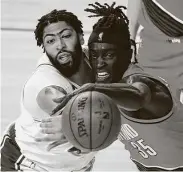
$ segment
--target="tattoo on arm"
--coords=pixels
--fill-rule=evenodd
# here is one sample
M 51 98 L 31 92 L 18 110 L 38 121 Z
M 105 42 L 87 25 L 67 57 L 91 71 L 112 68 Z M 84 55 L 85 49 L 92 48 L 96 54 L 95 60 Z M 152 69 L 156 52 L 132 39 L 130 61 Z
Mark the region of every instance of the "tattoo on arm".
M 51 114 L 52 110 L 58 105 L 55 101 L 54 103 L 54 99 L 60 98 L 66 95 L 67 93 L 63 88 L 59 86 L 52 85 L 47 87 L 46 87 L 41 90 L 37 96 L 37 103 L 42 110 L 49 114 Z

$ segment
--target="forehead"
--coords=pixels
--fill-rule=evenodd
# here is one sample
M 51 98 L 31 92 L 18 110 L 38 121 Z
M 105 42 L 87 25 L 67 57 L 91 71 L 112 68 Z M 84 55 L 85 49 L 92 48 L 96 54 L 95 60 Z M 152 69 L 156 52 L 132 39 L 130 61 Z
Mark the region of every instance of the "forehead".
M 56 34 L 60 32 L 65 30 L 69 30 L 73 31 L 75 29 L 71 28 L 73 27 L 71 26 L 64 21 L 57 21 L 59 22 L 52 23 L 46 26 L 43 31 L 43 36 L 45 36 L 47 34 Z
M 113 44 L 105 43 L 92 43 L 89 47 L 89 49 L 94 50 L 116 50 L 117 46 Z

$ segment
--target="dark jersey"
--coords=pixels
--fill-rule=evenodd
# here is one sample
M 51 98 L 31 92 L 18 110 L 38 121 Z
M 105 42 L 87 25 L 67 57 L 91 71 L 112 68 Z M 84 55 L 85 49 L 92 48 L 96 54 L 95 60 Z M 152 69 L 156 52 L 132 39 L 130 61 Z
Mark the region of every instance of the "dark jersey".
M 8 129 L 5 133 L 3 137 L 3 139 L 1 145 L 1 170 L 4 171 L 16 171 L 20 170 L 20 165 L 25 158 L 22 154 L 19 147 L 16 142 L 15 139 L 15 125 L 13 122 L 8 128 Z
M 141 170 L 179 170 L 183 170 L 183 107 L 175 100 L 171 96 L 171 89 L 168 85 L 163 79 L 156 77 L 156 78 L 144 73 L 144 71 L 139 67 L 135 65 L 131 65 L 127 71 L 124 75 L 125 82 L 130 83 L 136 82 L 138 81 L 147 83 L 146 78 L 151 80 L 150 87 L 152 95 L 152 98 L 156 100 L 156 97 L 160 96 L 168 96 L 172 99 L 172 104 L 167 104 L 166 109 L 163 113 L 158 114 L 158 109 L 152 107 L 148 105 L 138 111 L 132 112 L 126 111 L 120 108 L 122 115 L 122 123 L 121 132 L 119 136 L 120 141 L 121 141 L 125 144 L 125 148 L 130 151 L 131 158 L 137 165 Z M 161 99 L 158 99 L 160 105 L 161 103 Z

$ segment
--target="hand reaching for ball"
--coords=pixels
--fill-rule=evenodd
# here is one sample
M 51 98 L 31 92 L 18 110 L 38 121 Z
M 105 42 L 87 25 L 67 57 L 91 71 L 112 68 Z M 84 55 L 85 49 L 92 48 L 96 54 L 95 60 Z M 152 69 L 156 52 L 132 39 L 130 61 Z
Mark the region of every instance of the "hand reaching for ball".
M 61 120 L 62 122 L 62 116 L 58 115 L 60 116 L 52 117 L 45 119 L 42 120 L 40 125 L 41 129 L 41 131 L 44 135 L 44 137 L 40 138 L 41 137 L 34 139 L 38 142 L 47 141 L 52 141 L 52 142 L 48 147 L 47 149 L 48 151 L 55 147 L 64 143 L 68 142 L 63 134 L 62 129 L 62 125 Z
M 66 96 L 60 98 L 54 99 L 52 100 L 56 103 L 59 103 L 59 105 L 52 111 L 51 116 L 52 116 L 60 110 L 67 104 L 70 99 L 76 95 L 86 91 L 90 91 L 94 90 L 95 86 L 95 84 L 93 83 L 89 83 L 85 84 L 76 90 L 75 89 L 72 93 L 65 95 Z

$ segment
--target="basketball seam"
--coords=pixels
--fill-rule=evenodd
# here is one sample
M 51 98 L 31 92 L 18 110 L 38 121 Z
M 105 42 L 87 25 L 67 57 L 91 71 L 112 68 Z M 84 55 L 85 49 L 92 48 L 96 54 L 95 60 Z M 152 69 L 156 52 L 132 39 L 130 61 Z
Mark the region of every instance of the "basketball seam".
M 112 105 L 109 100 L 107 96 L 105 94 L 105 98 L 106 97 L 108 102 L 110 106 L 111 116 L 112 116 L 110 124 L 110 128 L 108 133 L 106 137 L 102 143 L 94 148 L 94 149 L 98 148 L 104 144 L 111 132 L 111 130 L 113 122 L 113 118 L 114 116 L 112 110 Z
M 92 150 L 92 99 L 93 101 L 92 94 L 92 90 L 90 93 L 90 150 Z

